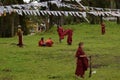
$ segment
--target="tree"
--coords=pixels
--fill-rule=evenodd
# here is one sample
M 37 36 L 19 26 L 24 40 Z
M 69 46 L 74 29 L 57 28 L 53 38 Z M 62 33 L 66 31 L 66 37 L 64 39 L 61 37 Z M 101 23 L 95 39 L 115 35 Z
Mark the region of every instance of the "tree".
M 120 9 L 120 0 L 115 0 L 117 10 L 118 9 Z M 120 17 L 117 17 L 117 24 L 120 24 Z
M 14 36 L 15 29 L 14 22 L 15 15 L 12 11 L 11 14 L 4 12 L 5 13 L 1 16 L 3 17 L 0 17 L 0 29 L 1 31 L 0 36 L 3 37 L 9 37 Z M 10 1 L 6 0 L 3 0 L 1 1 L 3 5 L 6 5 L 17 4 L 17 1 L 15 0 L 8 0 Z M 7 14 L 7 15 L 6 16 L 6 14 Z
M 29 33 L 28 29 L 26 25 L 26 19 L 24 13 L 21 17 L 21 15 L 19 15 L 19 23 L 22 27 L 23 32 L 24 30 L 24 35 L 27 35 Z M 24 1 L 22 0 L 17 0 L 18 2 L 18 4 L 24 4 Z
M 3 14 L 1 18 L 0 16 L 0 31 L 1 29 L 0 33 L 0 37 L 13 37 L 15 34 L 17 30 L 17 26 L 20 25 L 21 25 L 24 32 L 24 34 L 28 34 L 28 30 L 26 26 L 26 24 L 25 15 L 21 16 L 20 16 L 16 13 L 12 12 L 10 13 L 6 13 L 4 10 L 4 14 Z M 1 1 L 4 6 L 8 5 L 17 4 L 24 4 L 24 1 L 22 0 L 1 0 Z
M 110 1 L 108 0 L 100 1 L 102 0 L 82 0 L 82 4 L 86 6 L 93 7 L 107 8 L 111 7 L 110 6 Z M 89 18 L 91 24 L 97 24 L 103 22 L 102 16 L 99 16 L 99 17 L 89 14 L 88 17 L 89 15 L 88 19 Z

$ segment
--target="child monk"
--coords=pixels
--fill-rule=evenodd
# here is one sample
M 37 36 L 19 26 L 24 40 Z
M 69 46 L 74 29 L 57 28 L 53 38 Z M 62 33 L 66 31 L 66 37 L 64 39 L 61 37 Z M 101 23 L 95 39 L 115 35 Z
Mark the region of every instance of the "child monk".
M 58 26 L 57 31 L 59 36 L 59 40 L 61 44 L 62 39 L 64 39 L 64 33 L 63 35 L 64 30 L 62 26 L 60 26 L 62 25 Z
M 63 36 L 68 36 L 67 39 L 67 41 L 68 45 L 72 45 L 72 40 L 73 30 L 72 29 L 68 29 L 66 30 L 65 30 L 63 34 L 65 35 Z
M 106 31 L 105 27 L 106 27 L 104 23 L 101 23 L 101 31 L 102 35 L 104 35 Z
M 72 45 L 72 40 L 73 30 L 71 29 L 69 29 L 67 41 L 68 45 Z
M 45 46 L 46 46 L 45 41 L 44 43 L 44 39 L 43 36 L 39 42 L 39 46 L 42 46 L 40 47 Z
M 16 44 L 20 47 L 23 47 L 23 31 L 20 29 L 19 28 L 17 33 L 18 37 L 18 44 Z
M 84 78 L 85 71 L 87 70 L 88 66 L 88 60 L 86 55 L 84 51 L 83 52 L 84 44 L 85 43 L 81 42 L 80 41 L 78 49 L 76 53 L 77 63 L 77 65 L 75 73 L 75 74 L 77 78 L 81 77 L 79 78 Z
M 45 43 L 47 47 L 52 47 L 54 43 L 52 39 L 50 38 L 48 39 L 47 39 Z

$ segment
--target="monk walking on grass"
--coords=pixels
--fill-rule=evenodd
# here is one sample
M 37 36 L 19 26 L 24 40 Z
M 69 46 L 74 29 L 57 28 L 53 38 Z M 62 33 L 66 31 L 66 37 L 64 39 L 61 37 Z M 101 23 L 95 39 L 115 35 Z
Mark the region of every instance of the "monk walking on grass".
M 88 69 L 88 62 L 87 55 L 86 57 L 84 50 L 83 52 L 84 44 L 82 41 L 80 44 L 79 42 L 79 46 L 78 49 L 76 53 L 77 63 L 77 65 L 75 73 L 76 77 L 78 78 L 81 77 L 79 78 L 84 78 L 85 71 Z
M 63 34 L 64 36 L 68 36 L 67 39 L 67 41 L 68 45 L 72 45 L 72 40 L 73 30 L 71 29 L 66 29 L 68 30 L 64 30 Z
M 23 47 L 23 31 L 20 29 L 18 29 L 18 34 L 17 32 L 18 38 L 18 44 L 17 44 L 19 47 Z
M 102 35 L 104 35 L 106 31 L 105 27 L 106 27 L 104 23 L 101 23 L 101 31 Z
M 72 40 L 73 30 L 69 29 L 67 41 L 68 45 L 72 45 Z

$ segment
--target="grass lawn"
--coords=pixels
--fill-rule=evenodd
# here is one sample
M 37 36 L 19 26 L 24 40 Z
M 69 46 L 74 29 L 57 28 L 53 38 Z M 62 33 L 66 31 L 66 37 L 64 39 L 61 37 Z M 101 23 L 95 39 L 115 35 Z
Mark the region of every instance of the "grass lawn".
M 56 31 L 56 27 L 54 27 L 50 30 L 47 32 L 43 34 L 37 34 L 33 36 L 24 36 L 24 42 L 25 46 L 22 48 L 17 47 L 15 44 L 17 44 L 17 37 L 11 38 L 0 38 L 0 80 L 75 80 L 74 75 L 76 64 L 76 60 L 75 55 L 78 44 L 81 41 L 85 43 L 85 51 L 87 55 L 92 55 L 93 65 L 93 71 L 96 71 L 96 74 L 93 74 L 92 78 L 88 78 L 89 71 L 87 71 L 85 77 L 87 77 L 83 80 L 119 80 L 120 78 L 120 25 L 115 24 L 117 23 L 111 23 L 109 21 L 106 25 L 107 27 L 106 29 L 107 31 L 106 35 L 101 35 L 100 25 L 91 25 L 87 24 L 69 25 L 65 26 L 65 28 L 72 28 L 74 31 L 73 41 L 73 45 L 69 47 L 66 43 L 66 38 L 61 45 L 58 41 L 58 36 Z M 45 37 L 46 39 L 50 37 L 52 37 L 55 43 L 53 47 L 49 48 L 45 47 L 38 47 L 38 42 L 41 37 Z

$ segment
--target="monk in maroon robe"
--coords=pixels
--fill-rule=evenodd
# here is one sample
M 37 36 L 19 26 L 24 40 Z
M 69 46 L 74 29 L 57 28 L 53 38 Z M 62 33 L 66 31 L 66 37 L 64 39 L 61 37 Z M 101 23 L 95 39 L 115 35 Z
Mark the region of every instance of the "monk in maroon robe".
M 86 57 L 84 50 L 83 52 L 84 44 L 81 42 L 79 45 L 77 52 L 76 51 L 77 64 L 75 75 L 78 77 L 84 78 L 85 71 L 88 69 L 88 62 L 87 55 Z
M 72 29 L 69 29 L 65 30 L 63 34 L 65 35 L 63 36 L 68 36 L 67 39 L 68 46 L 69 45 L 73 44 L 72 43 L 72 39 L 73 31 Z
M 65 29 L 67 30 L 64 30 L 63 35 L 66 36 L 69 34 L 69 29 Z
M 23 31 L 20 29 L 18 29 L 18 34 L 17 32 L 18 38 L 18 44 L 17 44 L 19 47 L 23 47 L 23 38 L 22 40 L 23 35 Z
M 52 47 L 54 43 L 52 39 L 50 38 L 48 39 L 47 39 L 45 44 L 46 44 L 47 47 Z
M 104 23 L 101 23 L 101 31 L 102 35 L 104 35 L 106 31 L 105 28 L 106 27 Z
M 44 43 L 44 39 L 43 36 L 39 42 L 39 46 L 46 46 L 45 41 Z
M 69 29 L 67 41 L 68 45 L 72 45 L 72 40 L 73 30 Z
M 59 26 L 57 30 L 59 36 L 59 40 L 61 44 L 61 40 L 64 39 L 64 33 L 63 35 L 64 30 L 62 26 Z

